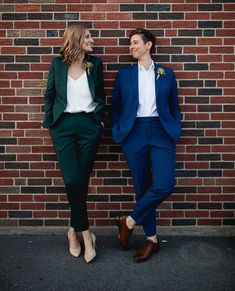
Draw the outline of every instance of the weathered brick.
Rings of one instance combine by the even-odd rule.
[[[32,211],[9,211],[9,218],[32,218]]]
[[[144,11],[144,4],[120,4],[120,11]]]
[[[0,61],[1,63],[5,63],[14,62],[14,57],[12,56],[2,55],[4,56],[0,56]]]
[[[172,226],[183,226],[192,225],[196,225],[196,219],[172,219]]]
[[[18,39],[14,39],[14,45],[23,46],[25,45],[26,46],[32,45],[37,46],[39,45],[39,40],[35,39],[25,39],[22,38]]]
[[[185,70],[208,70],[208,64],[204,63],[201,64],[197,63],[195,64],[185,64],[184,67]],[[204,90],[203,88],[202,90]]]
[[[22,227],[26,226],[27,227],[39,226],[43,226],[43,220],[39,219],[26,219],[28,220],[21,219],[19,222],[19,226]]]
[[[51,13],[28,13],[27,17],[29,21],[30,20],[52,20],[53,18],[53,14]]]
[[[221,28],[222,26],[222,21],[199,21],[198,23],[198,27],[201,28]]]
[[[220,4],[198,4],[198,10],[201,11],[221,11],[222,9],[222,5]]]
[[[3,13],[2,16],[2,20],[27,20],[27,14],[25,13]]]
[[[133,19],[136,20],[155,19],[160,19],[157,17],[159,17],[157,13],[152,13],[143,12],[139,13],[133,13]]]

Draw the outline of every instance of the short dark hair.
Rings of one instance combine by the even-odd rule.
[[[150,41],[151,43],[152,41],[152,46],[150,52],[150,54],[153,54],[155,51],[155,36],[148,30],[140,28],[136,29],[130,33],[129,38],[130,40],[132,36],[137,34],[140,35],[145,44]]]

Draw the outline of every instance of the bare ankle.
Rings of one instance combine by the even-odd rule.
[[[77,235],[77,233],[73,227],[70,227],[68,231],[69,234],[72,235]]]
[[[131,229],[133,229],[136,223],[134,219],[130,216],[129,215],[126,219],[126,223],[128,228]]]
[[[147,239],[153,241],[155,243],[159,242],[158,241],[156,235],[152,236],[147,236]]]

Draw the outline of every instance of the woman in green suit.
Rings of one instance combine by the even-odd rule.
[[[41,126],[49,129],[53,144],[55,148],[57,158],[61,171],[70,207],[71,218],[68,233],[69,251],[72,256],[77,257],[81,254],[81,248],[77,233],[81,232],[84,242],[85,247],[84,258],[87,263],[91,262],[96,256],[95,243],[95,236],[89,229],[86,200],[87,200],[88,184],[103,127],[103,122],[105,102],[103,79],[103,74],[102,61],[98,58],[88,54],[93,51],[92,47],[94,42],[88,29],[81,23],[69,26],[65,31],[63,37],[63,43],[60,52],[60,56],[53,59],[49,72],[47,86],[45,93],[45,118]]]

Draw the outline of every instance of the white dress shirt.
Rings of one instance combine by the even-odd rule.
[[[155,82],[154,62],[152,60],[152,62],[150,66],[146,71],[145,67],[138,63],[138,79],[139,101],[139,106],[137,112],[137,117],[147,117],[158,116],[158,114],[156,104]]]
[[[79,112],[90,112],[94,111],[94,110],[97,105],[97,103],[93,102],[93,98],[91,95],[88,83],[88,81],[86,72],[84,72],[84,74],[77,79],[74,80],[68,73],[67,82],[67,105],[64,112],[74,113]]]

